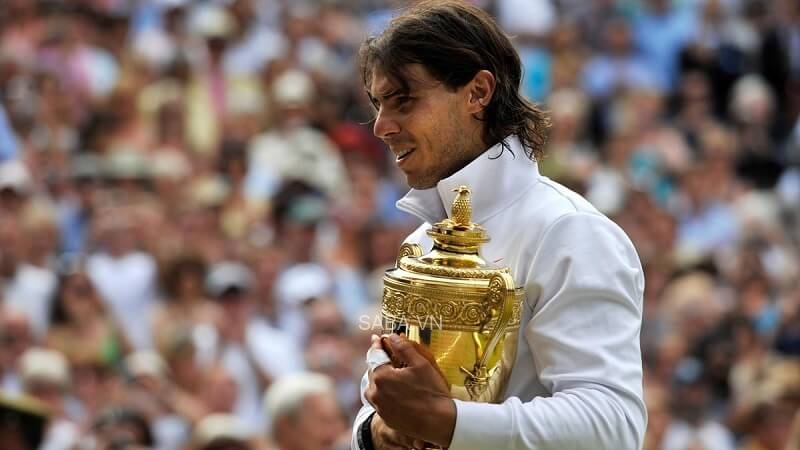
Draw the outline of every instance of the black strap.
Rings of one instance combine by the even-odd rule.
[[[360,450],[375,450],[373,444],[371,429],[371,425],[375,412],[373,412],[364,420],[359,428],[357,435],[357,442]]]

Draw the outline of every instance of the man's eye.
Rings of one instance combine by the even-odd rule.
[[[410,106],[412,103],[412,98],[408,96],[402,96],[397,99],[397,101],[396,105],[399,111],[400,110],[407,110]]]

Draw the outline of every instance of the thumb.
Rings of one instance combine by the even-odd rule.
[[[391,346],[393,365],[396,367],[418,367],[427,364],[429,364],[427,359],[419,353],[413,342],[403,336],[395,334],[391,334],[388,339]]]

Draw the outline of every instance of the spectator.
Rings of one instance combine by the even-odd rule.
[[[89,364],[96,364],[107,367],[113,367],[121,361],[124,354],[130,350],[130,346],[112,318],[108,315],[98,295],[86,273],[79,268],[75,270],[68,270],[61,274],[50,311],[50,328],[45,340],[48,347],[60,351],[72,365]]]
[[[308,448],[331,450],[341,447],[342,442],[349,442],[349,436],[344,436],[347,427],[337,402],[332,381],[324,376],[316,374],[299,374],[288,378],[277,380],[265,394],[264,403],[268,416],[271,418],[268,429],[277,450],[297,450]]]
[[[630,26],[626,20],[620,18],[606,23],[603,37],[604,47],[604,52],[590,59],[583,68],[583,81],[582,86],[589,95],[596,99],[607,99],[620,90],[627,88],[651,86],[660,88],[664,85],[658,78],[658,74],[636,53],[631,34]]]
[[[0,310],[0,321],[1,325],[0,332],[2,351],[0,355],[2,374],[2,391],[8,395],[20,394],[23,390],[20,368],[20,358],[34,343],[33,337],[28,318],[24,315],[7,306]]]
[[[50,412],[51,416],[41,448],[48,450],[69,450],[80,440],[80,428],[66,417],[64,398],[70,391],[70,370],[66,358],[59,352],[34,347],[27,350],[20,358],[20,375],[24,392],[46,405]]]
[[[643,56],[646,64],[663,77],[663,86],[672,88],[676,85],[678,76],[678,56],[689,40],[696,32],[698,24],[697,12],[693,5],[675,5],[671,0],[647,0],[633,21],[633,27],[634,39],[639,50]]]
[[[177,256],[165,263],[161,280],[162,289],[164,296],[163,305],[156,309],[153,316],[154,337],[158,347],[162,349],[178,330],[183,330],[193,338],[193,348],[199,363],[206,366],[213,362],[213,355],[217,337],[217,328],[222,319],[222,310],[207,298],[205,289],[206,269],[205,262],[197,256],[188,254]]]
[[[263,421],[263,411],[258,401],[259,394],[275,377],[298,370],[303,365],[298,360],[299,352],[294,351],[292,339],[273,329],[266,327],[250,314],[254,307],[252,296],[253,277],[251,271],[240,262],[220,262],[210,270],[206,280],[207,290],[221,307],[223,318],[219,326],[219,342],[217,348],[219,361],[235,380],[238,392],[233,412],[242,420],[250,434],[254,433]]]
[[[147,320],[131,321],[130,317],[148,317],[155,298],[156,266],[152,256],[137,249],[131,222],[132,217],[123,210],[111,210],[100,219],[98,234],[102,239],[103,247],[89,256],[86,269],[89,277],[116,320],[121,326],[134,349],[144,349],[152,346],[150,325]]]
[[[344,167],[339,151],[327,137],[310,126],[310,112],[316,96],[316,89],[312,78],[307,74],[298,70],[288,70],[277,77],[273,82],[271,96],[276,109],[276,128],[261,134],[252,140],[249,147],[250,167],[249,177],[266,176],[272,178],[264,184],[273,188],[266,195],[274,194],[277,180],[292,178],[302,180],[332,198],[348,194],[349,188]]]
[[[22,254],[13,277],[6,287],[4,293],[8,304],[27,315],[37,340],[42,340],[49,326],[49,314],[53,296],[57,287],[57,276],[53,266],[57,250],[57,227],[55,213],[49,203],[41,201],[29,201],[21,213],[20,224],[25,233],[22,237]]]

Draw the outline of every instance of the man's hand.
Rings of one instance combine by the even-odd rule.
[[[381,422],[398,433],[447,448],[452,438],[456,417],[455,404],[450,397],[449,388],[437,368],[427,359],[415,349],[412,342],[398,335],[393,334],[389,337],[393,363],[402,367],[396,367],[386,364],[371,370],[369,374],[369,385],[364,396],[376,410]],[[380,339],[373,337],[372,348],[382,349]]]

